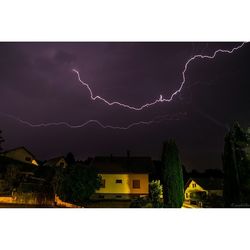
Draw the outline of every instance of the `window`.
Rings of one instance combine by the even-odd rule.
[[[140,180],[133,180],[133,188],[135,189],[139,189],[140,187]]]
[[[25,157],[25,160],[31,162],[31,157]]]
[[[186,193],[186,198],[188,198],[188,193]]]
[[[122,196],[120,195],[116,195],[116,198],[122,198]]]
[[[195,188],[196,186],[196,184],[192,184],[192,187]]]
[[[101,185],[100,186],[101,188],[105,188],[105,179],[101,179]]]
[[[117,179],[116,182],[118,184],[122,184],[122,180],[121,179]]]

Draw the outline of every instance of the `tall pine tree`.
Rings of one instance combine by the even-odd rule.
[[[182,206],[184,199],[184,184],[183,179],[182,166],[180,158],[179,151],[176,144],[173,140],[172,140],[165,142],[163,145],[162,159],[163,167],[162,171],[163,177],[163,189],[164,205],[167,207],[178,208],[182,207]]]

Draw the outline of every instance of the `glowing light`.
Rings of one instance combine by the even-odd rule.
[[[98,95],[94,96],[92,91],[89,85],[81,80],[80,74],[76,69],[72,69],[77,75],[79,82],[89,90],[91,100],[96,101],[94,100],[99,100],[105,103],[110,106],[116,105],[120,106],[124,108],[129,108],[127,109],[138,111],[143,110],[143,109],[154,105],[158,103],[169,102],[171,102],[176,95],[181,92],[182,89],[186,81],[186,79],[185,75],[189,65],[191,62],[197,59],[214,59],[218,53],[226,53],[231,54],[235,51],[243,47],[246,42],[244,42],[238,46],[235,47],[230,50],[219,49],[214,52],[212,56],[198,54],[191,57],[185,64],[184,69],[182,72],[182,81],[179,88],[174,92],[173,92],[169,98],[163,98],[163,95],[160,95],[159,99],[157,99],[151,103],[147,103],[141,106],[137,107],[126,104],[116,101],[111,102],[102,97]]]
[[[79,72],[75,68],[73,70],[77,75],[79,81],[82,85],[88,89],[90,96],[91,100],[96,101],[94,100],[99,100],[105,103],[110,106],[117,105],[131,110],[140,111],[146,108],[154,105],[158,103],[171,102],[176,95],[181,92],[186,81],[186,77],[185,75],[191,62],[197,59],[214,59],[218,53],[223,53],[232,54],[237,50],[243,47],[246,42],[244,42],[230,50],[220,49],[216,50],[212,55],[204,55],[198,54],[193,56],[186,61],[184,68],[182,72],[182,80],[180,86],[177,90],[173,92],[169,98],[164,98],[162,94],[156,100],[137,107],[126,104],[116,101],[111,102],[102,97],[98,95],[94,96],[92,91],[89,85],[81,80]],[[159,123],[165,120],[180,120],[178,115],[172,116],[168,115],[160,116],[156,117],[151,120],[147,121],[141,121],[132,123],[126,126],[118,126],[106,125],[97,120],[92,119],[78,125],[74,125],[64,121],[60,122],[54,122],[35,124],[21,119],[12,115],[1,113],[0,114],[13,119],[21,123],[34,128],[39,127],[60,126],[64,126],[68,127],[72,129],[81,128],[86,126],[90,124],[95,124],[99,126],[104,129],[114,129],[125,130],[141,125],[150,125],[155,123]]]
[[[135,127],[141,125],[150,125],[155,123],[159,123],[166,120],[171,121],[183,119],[188,114],[184,113],[181,113],[173,115],[174,116],[166,115],[158,116],[148,121],[141,121],[132,123],[126,126],[118,126],[106,125],[97,120],[89,120],[83,123],[78,125],[74,125],[64,121],[60,122],[55,122],[43,123],[37,124],[29,122],[9,114],[1,113],[0,114],[1,115],[6,116],[30,127],[36,128],[40,127],[61,126],[65,126],[72,129],[75,129],[84,127],[90,124],[95,124],[99,126],[104,129],[112,129],[127,130],[133,127]]]

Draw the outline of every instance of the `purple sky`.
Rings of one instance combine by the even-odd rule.
[[[250,64],[250,45],[247,44],[233,54],[218,54],[214,60],[198,59],[191,63],[186,74],[186,82],[181,94],[177,95],[171,103],[161,103],[141,111],[131,111],[118,106],[109,106],[100,101],[92,101],[86,88],[81,85],[72,69],[76,69],[80,72],[82,80],[89,84],[95,95],[99,95],[111,101],[119,101],[130,105],[139,106],[159,98],[160,94],[167,98],[179,87],[182,80],[182,71],[187,60],[195,54],[201,54],[212,55],[217,48],[231,49],[241,43],[102,43],[57,43],[0,43],[0,112],[12,115],[36,124],[50,122],[58,122],[63,121],[73,124],[83,123],[90,119],[96,119],[107,125],[120,126],[126,126],[134,122],[150,120],[156,116],[167,115],[179,120],[167,120],[157,124],[136,126],[128,130],[104,129],[94,124],[78,129],[71,129],[64,126],[56,126],[37,128],[33,128],[0,114],[0,128],[6,141],[3,146],[7,149],[19,146],[25,146],[40,159],[46,159],[72,151],[78,159],[84,159],[89,156],[110,154],[117,155],[123,155],[129,148],[132,155],[148,155],[156,159],[160,158],[163,141],[171,138],[175,139],[180,149],[182,160],[188,169],[194,168],[200,169],[221,167],[221,155],[223,148],[223,139],[228,125],[237,120],[244,126],[248,126],[250,122],[250,100],[249,96],[250,88],[249,68]]]

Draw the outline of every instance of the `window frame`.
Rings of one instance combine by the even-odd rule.
[[[101,183],[100,188],[105,188],[106,186],[106,180],[105,179],[101,179]]]
[[[135,189],[140,189],[141,187],[140,182],[141,184],[140,179],[134,179],[136,180],[132,180],[132,188]],[[138,183],[136,184],[134,183]],[[139,186],[138,184],[139,183]]]
[[[25,159],[25,161],[30,162],[32,162],[32,158],[28,156],[26,156]]]

